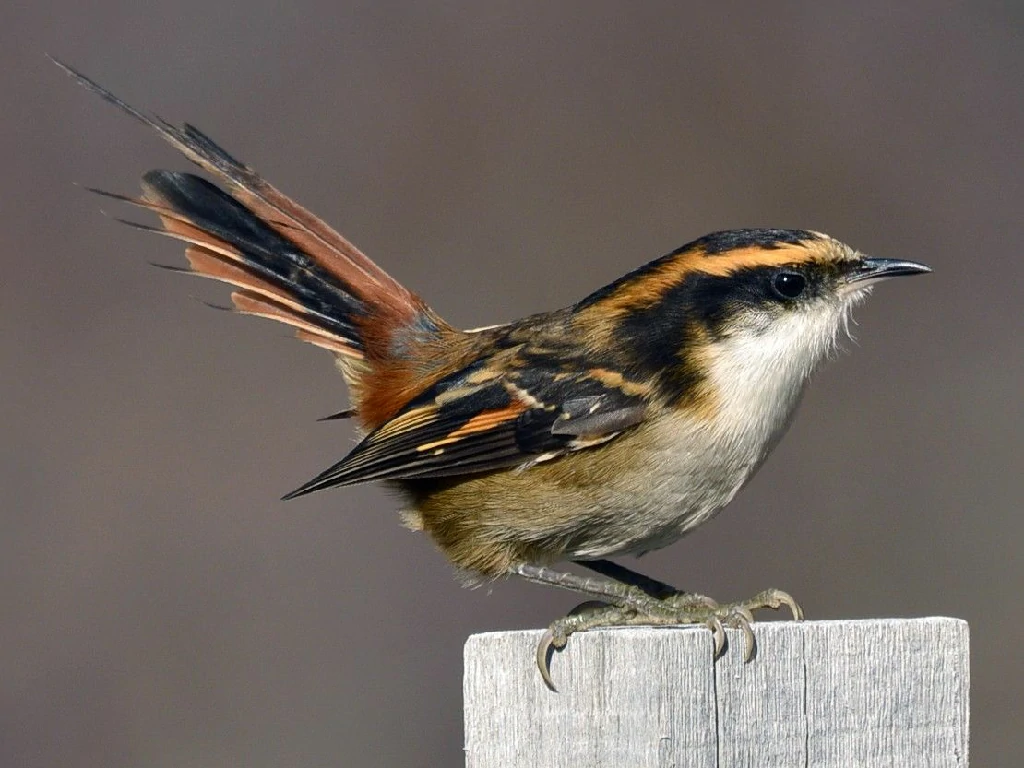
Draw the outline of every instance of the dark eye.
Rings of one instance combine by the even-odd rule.
[[[795,299],[804,291],[806,284],[805,278],[799,273],[788,271],[783,271],[775,275],[772,279],[772,287],[778,296],[785,299]]]

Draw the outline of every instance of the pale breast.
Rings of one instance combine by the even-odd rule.
[[[620,437],[622,451],[634,450],[635,470],[624,474],[607,476],[596,494],[592,525],[588,526],[588,537],[575,541],[571,557],[594,558],[625,554],[637,554],[666,546],[709,519],[732,499],[763,458],[757,446],[744,441],[723,442],[708,424],[673,418],[633,435]]]
[[[582,558],[642,553],[668,545],[706,521],[727,505],[758,469],[789,426],[803,390],[804,377],[751,382],[742,396],[722,400],[712,419],[666,415],[633,435],[618,437],[620,452],[633,455],[632,471],[607,476],[600,504],[606,510],[601,516],[602,530],[591,529],[591,540],[578,542],[572,556]],[[617,461],[613,450],[596,462]]]

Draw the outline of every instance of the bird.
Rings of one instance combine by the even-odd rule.
[[[455,328],[335,230],[286,196],[192,125],[177,126],[137,109],[59,60],[57,65],[88,89],[156,132],[214,180],[189,172],[154,170],[144,174],[140,198],[92,190],[156,215],[159,224],[125,223],[183,242],[188,266],[173,269],[230,284],[233,310],[292,326],[298,338],[331,352],[347,386],[352,406],[328,418],[353,419],[362,438],[348,454],[283,498],[288,499],[330,488],[377,480],[401,493],[405,525],[426,533],[468,584],[513,576],[578,592],[591,600],[551,624],[538,644],[536,661],[544,683],[554,691],[549,659],[577,631],[622,624],[706,624],[715,632],[715,654],[724,646],[723,624],[744,629],[751,658],[753,610],[788,606],[796,620],[803,614],[790,594],[770,588],[751,599],[723,605],[701,594],[682,592],[609,559],[646,553],[673,543],[716,515],[752,477],[787,430],[810,377],[836,347],[853,311],[880,281],[932,271],[920,262],[868,256],[827,235],[813,230],[754,228],[709,233],[641,266],[565,308],[469,331]],[[556,567],[567,561],[591,571],[585,575]]]

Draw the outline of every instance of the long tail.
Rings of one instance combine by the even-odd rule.
[[[369,428],[385,420],[412,392],[416,376],[423,377],[423,361],[409,358],[442,350],[462,334],[444,323],[419,297],[407,290],[340,234],[286,196],[191,125],[177,127],[139,111],[66,64],[54,62],[86,88],[154,130],[196,164],[227,185],[230,194],[204,179],[189,173],[154,170],[144,175],[142,198],[100,193],[158,214],[163,228],[125,222],[185,242],[189,268],[184,271],[225,282],[237,288],[230,296],[236,311],[272,319],[294,327],[299,338],[333,352],[350,386],[360,419]],[[372,379],[388,380],[386,387],[375,386]]]

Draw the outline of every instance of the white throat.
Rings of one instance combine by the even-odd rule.
[[[717,396],[718,423],[733,439],[744,443],[763,456],[772,448],[787,426],[810,376],[833,348],[846,311],[843,303],[817,305],[808,311],[795,311],[774,319],[764,328],[741,328],[715,343],[709,369],[713,390]]]

